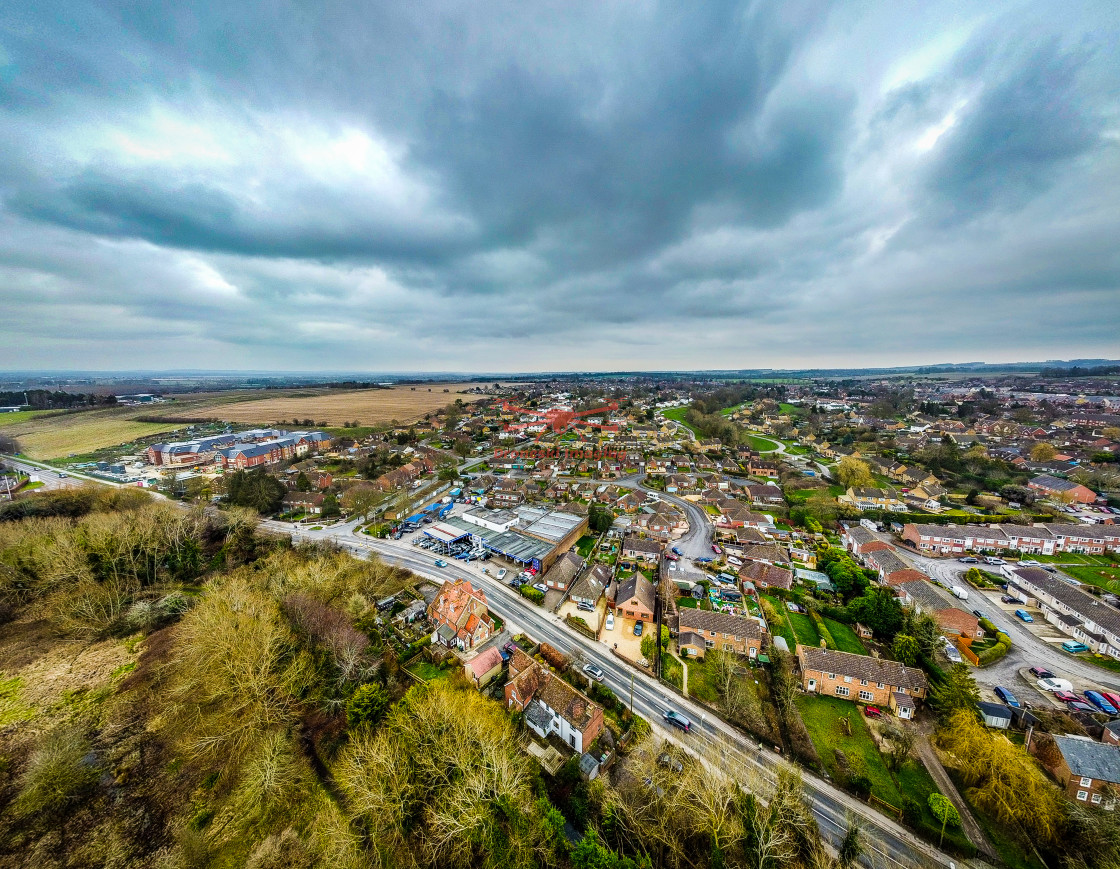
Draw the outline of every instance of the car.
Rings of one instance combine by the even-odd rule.
[[[634,636],[642,636],[644,628],[644,623],[641,621],[637,621],[635,625],[633,631]]]
[[[678,556],[683,556],[684,554],[682,550],[678,546],[673,546],[671,549],[672,552]]]
[[[447,562],[442,559],[435,559],[435,567],[443,568],[447,566]]]
[[[1074,694],[1069,691],[1062,690],[1053,692],[1056,699],[1064,703],[1079,702],[1079,698]]]
[[[508,572],[504,567],[497,572],[496,577],[499,581],[504,579]]]
[[[1089,651],[1089,647],[1082,643],[1074,641],[1066,641],[1061,644],[1062,649],[1073,654],[1081,653]]]
[[[605,675],[604,671],[594,664],[586,664],[583,668],[583,672],[596,681],[601,682],[605,679]]]
[[[59,472],[57,475],[59,479],[63,478],[67,478],[69,477],[68,473],[63,472]]]
[[[960,563],[973,564],[978,563],[979,560],[977,558],[969,556],[959,557],[958,560]]]
[[[722,549],[716,544],[712,544],[711,546],[712,552],[718,554],[722,553]]]
[[[1117,693],[1105,691],[1100,692],[1115,708],[1120,709],[1120,697]]]
[[[665,557],[666,559],[674,562],[678,560],[679,556],[671,552],[666,552]]]
[[[1020,707],[1020,703],[1009,689],[1003,686],[997,686],[993,689],[996,696],[1008,706],[1017,708]]]
[[[978,619],[983,620],[988,620],[987,615],[983,611],[975,608],[972,612]]]
[[[1069,681],[1052,677],[1046,678],[1039,678],[1037,684],[1040,689],[1053,693],[1071,691],[1073,687]]]
[[[537,583],[533,585],[534,589],[541,592],[543,594],[547,593],[548,589],[544,583]]]
[[[1046,668],[1036,666],[1029,669],[1031,675],[1037,678],[1054,678],[1054,674]]]
[[[1039,566],[1042,564],[1036,560],[1021,560],[1019,563],[1020,566]]]
[[[866,706],[864,709],[864,713],[866,717],[877,719],[882,718],[882,710],[876,706]]]
[[[1113,715],[1117,714],[1117,708],[1106,699],[1099,691],[1093,690],[1088,690],[1083,693],[1086,700],[1102,712],[1109,715]]]
[[[695,563],[702,564],[709,564],[714,560],[709,557],[700,557],[695,559],[694,558]]]
[[[668,709],[663,714],[663,719],[672,725],[677,727],[685,732],[690,732],[691,728],[691,722],[688,718],[672,709]]]
[[[1094,714],[1098,711],[1094,707],[1089,704],[1079,700],[1075,700],[1067,703],[1067,710],[1074,712],[1080,712],[1085,713]]]
[[[606,620],[605,625],[606,630],[613,630],[615,622],[613,613],[608,613]]]
[[[1049,573],[1056,573],[1057,569],[1049,565],[1043,565],[1042,568],[1045,571]]]
[[[998,565],[996,566],[1007,564],[1004,560],[1000,558],[992,556],[989,556],[984,558],[984,563],[991,565]]]
[[[1020,620],[1026,623],[1033,623],[1034,620],[1032,615],[1023,609],[1016,609],[1015,614]]]
[[[1016,597],[1009,595],[1001,595],[1001,602],[1009,604],[1020,604],[1024,603],[1024,601]]]

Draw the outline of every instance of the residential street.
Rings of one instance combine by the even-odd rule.
[[[659,734],[706,758],[736,757],[757,770],[764,781],[773,781],[774,769],[786,761],[698,707],[672,694],[653,679],[612,655],[606,647],[565,629],[559,617],[535,606],[508,587],[482,572],[480,566],[455,562],[442,569],[434,567],[435,556],[404,542],[364,539],[351,533],[358,523],[348,522],[314,531],[294,528],[290,524],[264,521],[261,527],[292,535],[294,539],[332,541],[358,555],[373,552],[424,577],[440,582],[462,577],[484,587],[491,609],[510,625],[569,654],[574,652],[605,670],[607,683],[623,700],[629,700],[633,689],[633,709],[648,719]],[[865,862],[869,866],[908,866],[951,865],[948,856],[854,798],[813,775],[803,771],[805,789],[824,836],[835,844],[845,827],[847,814],[856,814],[864,820],[869,855]],[[692,718],[695,729],[685,737],[660,726],[662,712],[671,706]]]

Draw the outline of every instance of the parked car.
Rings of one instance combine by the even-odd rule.
[[[1090,650],[1088,646],[1082,643],[1074,641],[1066,641],[1061,644],[1062,649],[1070,653],[1076,654],[1078,653],[1087,652]]]
[[[537,583],[533,585],[533,588],[539,591],[543,594],[547,593],[548,589],[544,583]]]
[[[1117,708],[1112,704],[1099,692],[1095,690],[1088,690],[1083,693],[1086,700],[1098,709],[1106,714],[1111,715],[1117,714]]]
[[[1024,609],[1016,609],[1015,614],[1019,619],[1025,623],[1033,623],[1033,616]]]
[[[722,553],[722,549],[716,544],[712,544],[711,548],[713,552],[714,553],[718,554]]]
[[[669,708],[663,714],[663,719],[672,725],[686,732],[691,731],[691,721],[683,715]]]
[[[1055,691],[1054,695],[1057,700],[1064,703],[1079,702],[1079,698],[1074,694],[1069,691],[1063,690],[1061,691]]]
[[[604,671],[594,664],[586,664],[583,668],[583,672],[596,681],[602,682],[605,677]]]
[[[678,560],[679,556],[671,552],[666,552],[665,557],[666,559],[674,562]]]
[[[693,560],[699,564],[709,564],[714,560],[709,557],[700,557]]]
[[[1049,565],[1043,565],[1042,569],[1049,573],[1056,573],[1057,569]]]
[[[435,559],[435,567],[443,568],[447,566],[447,562],[442,559]]]
[[[1072,691],[1073,686],[1069,681],[1052,677],[1045,677],[1039,679],[1037,684],[1040,689],[1055,693],[1068,691]]]
[[[1046,668],[1036,666],[1029,669],[1030,674],[1037,678],[1054,678],[1054,674]]]
[[[882,718],[882,710],[876,706],[866,706],[864,709],[864,713],[866,717],[877,719]]]
[[[1094,714],[1098,711],[1094,707],[1089,704],[1078,700],[1067,702],[1067,709],[1072,712],[1080,712],[1085,713]]]
[[[1120,709],[1120,694],[1107,691],[1102,691],[1100,692],[1115,708]]]
[[[638,621],[635,625],[632,633],[636,636],[642,636],[644,627],[644,623],[642,621]]]
[[[1017,708],[1021,705],[1018,701],[1009,689],[1003,686],[996,686],[993,691],[997,696],[1002,701],[1008,706]]]
[[[972,612],[978,619],[983,620],[988,620],[987,615],[983,611],[975,608]]]
[[[959,557],[958,560],[959,562],[969,564],[973,564],[978,563],[979,560],[977,558],[969,556]]]
[[[1019,563],[1020,566],[1039,566],[1042,564],[1036,560],[1021,560]]]
[[[507,574],[509,570],[502,568],[497,572],[496,577],[499,580],[503,580]]]
[[[614,613],[608,613],[606,619],[605,626],[606,630],[613,630],[615,624]]]
[[[984,563],[997,566],[1007,564],[1004,560],[997,557],[989,556],[984,558]]]
[[[1005,594],[1001,596],[1001,602],[1009,604],[1021,604],[1025,602],[1013,596]]]
[[[678,556],[683,556],[684,554],[682,550],[678,546],[673,546],[671,549],[672,552]]]

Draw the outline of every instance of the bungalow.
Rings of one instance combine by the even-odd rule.
[[[756,504],[770,505],[779,506],[785,503],[784,495],[779,487],[771,483],[766,484],[750,484],[745,487],[745,491],[749,496],[751,501]]]
[[[288,512],[302,510],[306,513],[316,515],[322,513],[322,509],[325,498],[325,494],[315,493],[290,492],[284,495],[282,501],[283,509]]]
[[[544,575],[543,582],[549,589],[566,590],[584,564],[584,560],[575,552],[569,551],[559,558],[548,570]]]
[[[792,589],[793,575],[791,571],[785,568],[763,562],[756,561],[745,564],[740,570],[738,575],[740,580],[754,583],[758,588],[780,588],[786,590]]]
[[[900,718],[911,719],[916,711],[915,699],[921,699],[926,695],[927,685],[925,674],[920,670],[884,659],[797,644],[796,654],[802,673],[802,686],[807,691],[888,707],[894,710]]]
[[[604,725],[604,709],[519,649],[515,647],[511,656],[509,666],[510,679],[503,690],[507,709],[522,711],[527,726],[543,739],[555,735],[579,754],[585,752],[602,732]]]
[[[611,574],[608,566],[601,564],[597,564],[582,575],[572,586],[569,598],[578,605],[582,603],[595,607],[610,582]]]
[[[624,540],[622,548],[622,554],[625,559],[638,560],[649,563],[656,563],[660,557],[662,548],[658,542],[647,538],[641,538],[631,535]]]
[[[683,607],[678,614],[679,649],[682,656],[702,657],[708,649],[716,648],[721,650],[746,655],[752,659],[757,658],[762,646],[762,631],[756,620],[725,613]]]

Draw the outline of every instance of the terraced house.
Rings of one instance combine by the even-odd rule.
[[[678,646],[682,656],[702,657],[708,649],[714,649],[746,655],[752,659],[757,657],[762,647],[762,629],[756,620],[725,613],[683,607],[678,614]]]
[[[1010,570],[1010,585],[1029,600],[1033,600],[1042,611],[1046,620],[1063,632],[1088,646],[1095,652],[1120,659],[1120,612],[1091,595],[1040,568],[1027,567]]]
[[[926,696],[928,686],[924,672],[894,661],[797,644],[796,654],[801,670],[803,688],[809,692],[848,699],[858,703],[890,707],[900,718],[909,719],[916,713],[917,701]]]

